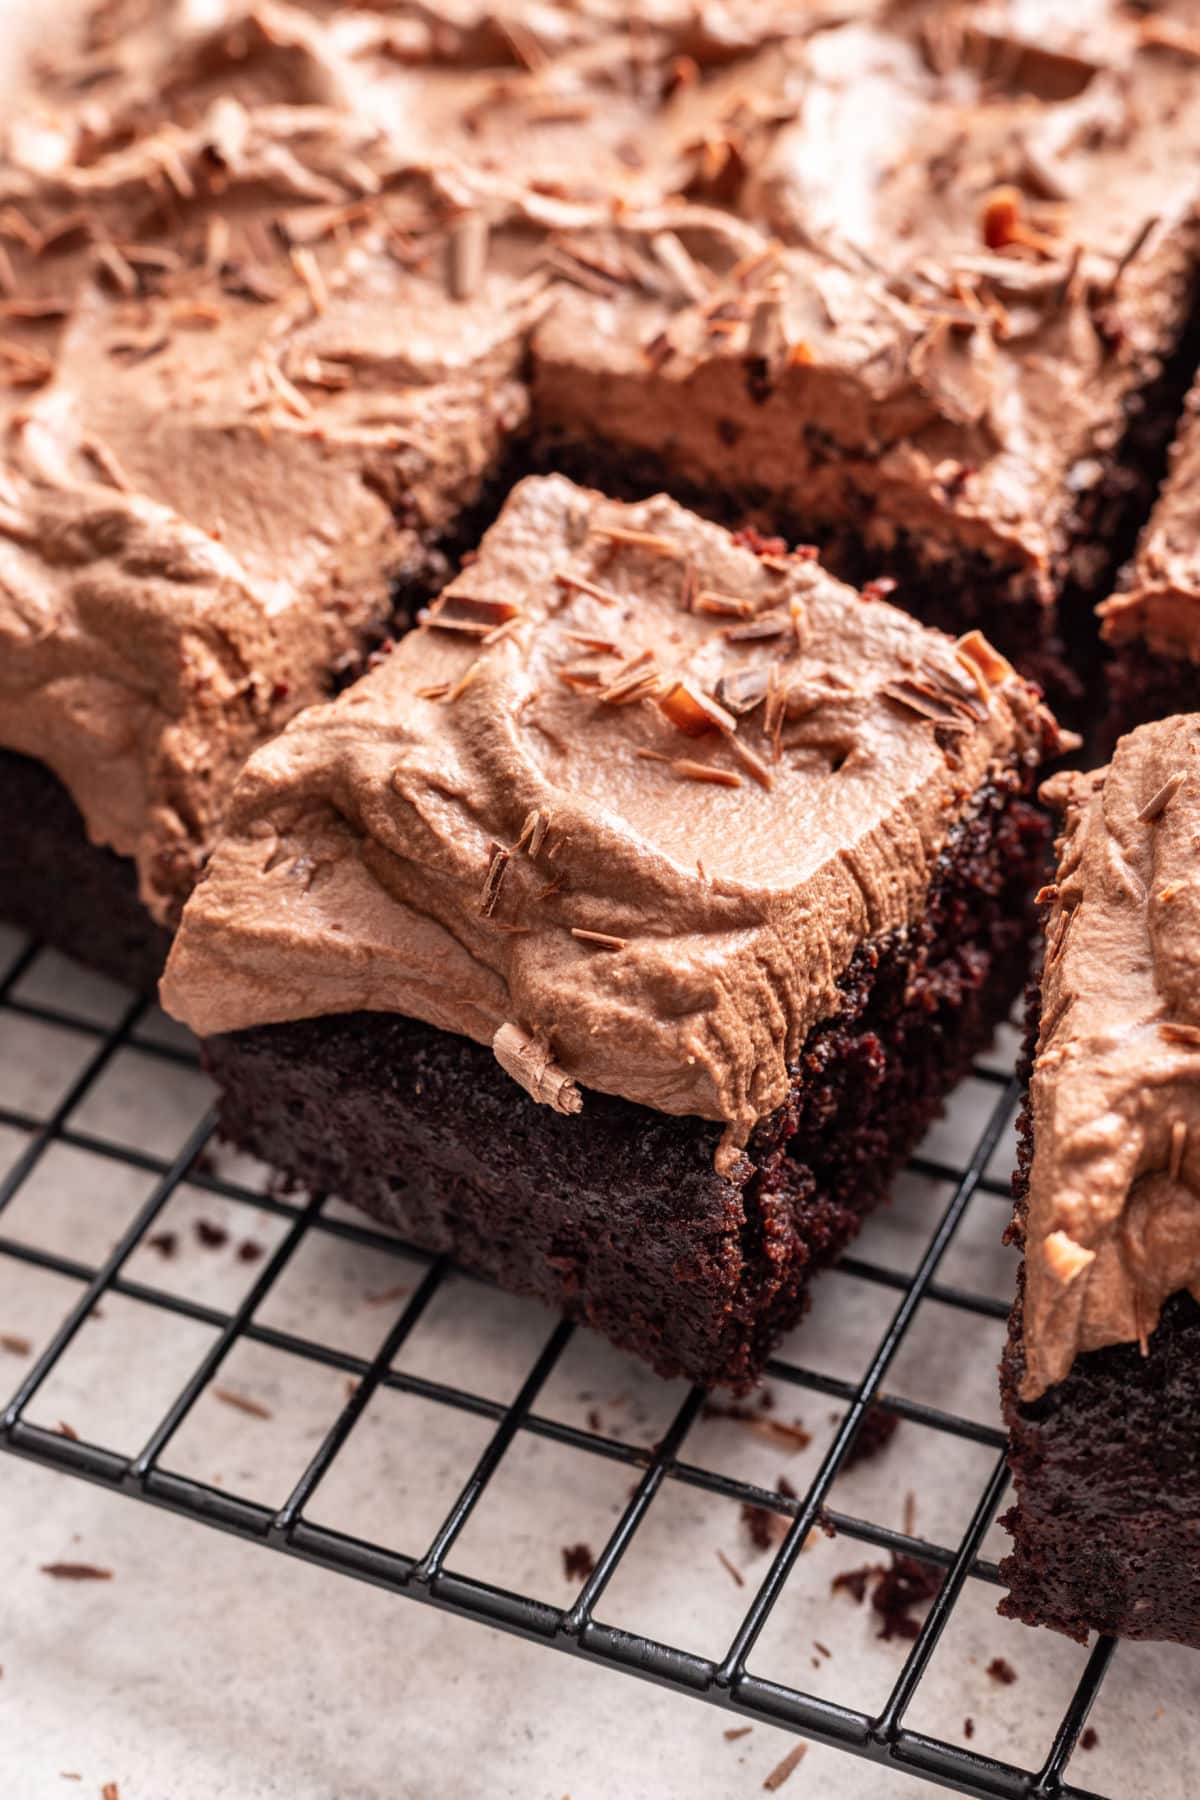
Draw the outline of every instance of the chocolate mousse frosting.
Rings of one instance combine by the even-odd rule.
[[[1191,392],[1171,452],[1171,466],[1118,593],[1100,604],[1101,636],[1114,647],[1141,641],[1156,655],[1194,664],[1200,663],[1200,388],[1198,384]]]
[[[663,497],[625,507],[555,476],[520,483],[472,561],[382,664],[332,704],[307,711],[249,761],[235,789],[224,834],[185,911],[162,986],[164,1005],[203,1036],[270,1022],[362,1010],[403,1013],[492,1045],[505,1068],[545,1102],[574,1111],[581,1086],[618,1094],[661,1111],[727,1121],[726,1155],[788,1094],[788,1068],[811,1026],[839,1009],[838,981],[859,948],[919,919],[938,854],[982,787],[1039,758],[1055,731],[1035,692],[977,635],[958,644],[886,604],[840,585],[811,558],[741,541]]]
[[[613,0],[487,5],[461,0],[355,7],[310,0],[103,0],[87,9],[80,42],[39,67],[36,90],[0,126],[0,745],[46,761],[70,790],[94,839],[136,859],[143,900],[170,923],[206,854],[241,759],[356,660],[389,611],[394,577],[427,570],[432,546],[475,497],[514,433],[531,432],[543,456],[565,436],[604,459],[645,453],[661,477],[760,496],[815,534],[867,539],[885,561],[902,537],[925,565],[997,573],[1020,596],[1050,603],[1074,553],[1073,520],[1107,479],[1130,402],[1180,335],[1199,242],[1194,203],[1200,104],[1193,40],[1166,15],[1099,0],[1051,20],[1030,4],[883,4],[881,0],[660,0],[634,12]]]
[[[1066,1376],[1076,1355],[1114,1343],[1146,1342],[1169,1295],[1186,1289],[1200,1300],[1200,892],[1194,879],[1200,830],[1200,716],[1189,714],[1142,727],[1122,739],[1107,770],[1057,775],[1042,792],[1064,815],[1057,880],[1050,890],[1042,1018],[1031,1087],[1033,1146],[1026,1225],[1025,1372],[1020,1397],[1030,1401]]]

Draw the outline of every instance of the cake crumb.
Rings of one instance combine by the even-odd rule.
[[[831,1582],[831,1591],[847,1591],[858,1604],[870,1593],[872,1608],[881,1621],[878,1636],[886,1642],[896,1638],[914,1640],[920,1631],[919,1622],[911,1616],[912,1609],[932,1599],[942,1585],[943,1571],[907,1554],[893,1552],[890,1566],[871,1564],[838,1573]]]
[[[963,1722],[963,1730],[964,1736],[967,1740],[971,1740],[974,1736],[975,1728],[974,1720],[971,1716],[967,1716]]]
[[[563,1546],[562,1553],[565,1578],[572,1581],[586,1580],[593,1573],[595,1566],[595,1557],[587,1543],[580,1542],[573,1545]]]
[[[808,1744],[803,1742],[796,1745],[762,1782],[764,1791],[775,1792],[784,1785],[807,1754]]]
[[[1096,1747],[1099,1741],[1098,1734],[1093,1726],[1087,1726],[1079,1738],[1079,1747],[1085,1751],[1090,1751]]]
[[[166,1260],[170,1260],[176,1255],[178,1247],[178,1235],[176,1231],[164,1229],[147,1237],[145,1241],[147,1247],[155,1250]]]
[[[203,1247],[216,1250],[222,1248],[228,1243],[229,1234],[226,1228],[201,1217],[194,1222],[195,1236]]]
[[[899,1415],[889,1411],[878,1402],[874,1401],[865,1409],[841,1468],[846,1471],[875,1458],[888,1446],[900,1423]]]
[[[986,1673],[994,1682],[1006,1686],[1013,1684],[1017,1679],[1017,1673],[1010,1663],[1004,1658],[996,1655],[987,1666]]]

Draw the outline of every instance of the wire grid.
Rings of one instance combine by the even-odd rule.
[[[998,1567],[979,1553],[1008,1482],[1002,1432],[965,1416],[888,1393],[886,1411],[995,1451],[995,1461],[957,1546],[945,1546],[829,1507],[834,1480],[923,1300],[999,1319],[1005,1302],[937,1281],[938,1266],[975,1192],[1006,1193],[985,1171],[1015,1108],[1016,1082],[991,1068],[974,1071],[995,1093],[989,1118],[963,1168],[917,1158],[911,1168],[922,1179],[952,1183],[953,1191],[911,1274],[850,1256],[841,1269],[895,1297],[895,1308],[860,1380],[853,1382],[777,1358],[767,1372],[779,1382],[837,1400],[846,1410],[805,1494],[793,1498],[685,1459],[681,1452],[707,1396],[693,1388],[653,1450],[537,1413],[538,1398],[576,1329],[568,1320],[555,1323],[510,1404],[393,1366],[395,1358],[451,1271],[446,1262],[376,1230],[328,1214],[321,1196],[296,1204],[207,1172],[200,1161],[216,1125],[206,1117],[172,1160],[74,1128],[70,1118],[122,1048],[195,1067],[196,1055],[144,1034],[151,1002],[134,998],[111,1028],[16,995],[15,988],[39,954],[33,944],[18,952],[0,978],[0,1016],[23,1016],[94,1040],[79,1073],[46,1118],[0,1106],[0,1123],[28,1134],[28,1142],[0,1184],[0,1215],[54,1144],[121,1162],[155,1177],[152,1191],[99,1267],[0,1233],[0,1255],[70,1278],[83,1289],[0,1414],[0,1448],[336,1571],[706,1700],[748,1721],[759,1719],[971,1796],[1101,1798],[1065,1781],[1065,1770],[1115,1649],[1105,1638],[1093,1647],[1040,1769],[1024,1769],[907,1727],[904,1718],[967,1581],[997,1584]],[[879,1549],[912,1555],[947,1572],[884,1705],[875,1715],[750,1673],[747,1662],[811,1532],[818,1524]],[[787,1530],[723,1657],[717,1660],[603,1623],[596,1612],[653,1499],[665,1482],[683,1483],[787,1518]],[[565,1608],[452,1571],[447,1560],[519,1432],[631,1466],[637,1482],[573,1604]],[[173,1471],[164,1462],[174,1437],[235,1346],[244,1341],[279,1349],[355,1378],[347,1399],[283,1506],[274,1508]],[[492,1423],[492,1436],[422,1554],[413,1556],[313,1522],[305,1512],[371,1398],[380,1388],[391,1388]],[[136,1456],[34,1424],[24,1415],[105,1294],[118,1294],[215,1329],[213,1341]],[[254,1316],[307,1233],[328,1233],[423,1265],[422,1277],[372,1359],[263,1323]],[[287,1227],[239,1305],[228,1311],[129,1277],[125,1267],[185,1178],[189,1186],[279,1216]]]

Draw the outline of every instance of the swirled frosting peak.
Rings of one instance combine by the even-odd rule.
[[[364,1009],[404,1013],[495,1046],[505,1067],[541,1098],[574,1110],[572,1083],[622,1095],[660,1110],[727,1121],[730,1146],[787,1097],[789,1067],[811,1026],[839,1009],[838,982],[859,946],[918,919],[938,854],[984,781],[1040,754],[1052,727],[1035,693],[980,639],[954,641],[835,581],[809,556],[734,537],[662,496],[627,506],[549,476],[521,483],[470,563],[383,663],[333,704],[309,710],[250,761],[238,783],[224,834],[186,910],[162,986],[165,1005],[204,1036],[267,1022]]]

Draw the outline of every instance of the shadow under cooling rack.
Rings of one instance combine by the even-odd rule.
[[[869,1248],[822,1279],[841,1284],[864,1348],[839,1366],[829,1332],[801,1329],[767,1373],[779,1395],[824,1407],[823,1432],[802,1458],[802,1489],[765,1471],[762,1446],[792,1436],[794,1447],[810,1439],[778,1418],[654,1381],[645,1374],[641,1433],[612,1421],[625,1396],[589,1406],[584,1415],[558,1404],[555,1387],[579,1345],[592,1340],[529,1305],[495,1338],[496,1357],[524,1357],[507,1386],[492,1375],[492,1344],[477,1341],[478,1368],[449,1367],[421,1352],[422,1329],[464,1279],[443,1262],[357,1220],[337,1204],[258,1187],[236,1164],[231,1174],[212,1161],[211,1114],[188,1127],[180,1147],[171,1116],[144,1133],[107,1124],[104,1102],[123,1081],[131,1120],[141,1101],[175,1076],[203,1091],[195,1049],[179,1034],[163,1029],[150,1004],[107,991],[102,1004],[76,1006],[70,983],[34,979],[47,960],[17,945],[0,977],[0,1030],[32,1059],[54,1057],[60,1091],[0,1106],[0,1133],[13,1146],[0,1182],[0,1268],[16,1263],[56,1284],[58,1325],[7,1347],[27,1350],[26,1372],[0,1414],[0,1447],[266,1546],[690,1694],[728,1710],[732,1724],[760,1719],[973,1796],[1096,1796],[1065,1778],[1084,1723],[1109,1666],[1113,1645],[1097,1641],[1064,1692],[1060,1723],[1036,1768],[1024,1768],[910,1723],[938,1645],[969,1595],[991,1591],[999,1575],[984,1549],[1006,1484],[1002,1433],[974,1411],[905,1393],[897,1376],[907,1360],[919,1367],[917,1319],[943,1318],[955,1342],[979,1326],[994,1350],[1007,1302],[953,1278],[953,1241],[975,1195],[990,1196],[998,1217],[1008,1183],[991,1168],[1006,1142],[1016,1085],[1000,1065],[976,1069],[973,1143],[966,1157],[942,1156],[937,1134],[903,1180],[919,1199],[923,1233],[908,1254],[875,1254]],[[886,1665],[882,1704],[839,1692],[826,1640],[836,1630],[828,1575],[804,1616],[818,1653],[791,1680],[766,1678],[749,1667],[816,1557],[802,1557],[814,1545],[859,1545],[912,1558],[943,1573],[923,1622],[900,1659]],[[614,1613],[623,1575],[674,1495],[723,1510],[721,1516],[757,1522],[760,1569],[745,1572],[716,1551],[731,1580],[717,1604],[692,1607],[692,1627],[712,1626],[717,1654],[603,1620]],[[522,1453],[561,1470],[566,1456],[590,1490],[604,1473],[612,1498],[594,1550],[580,1545],[574,1596],[568,1605],[489,1576],[485,1498],[510,1479]],[[281,1358],[332,1396],[318,1430],[297,1435],[295,1485],[269,1499],[232,1476],[201,1478],[188,1436],[214,1394],[232,1460],[240,1434],[272,1414],[233,1383],[240,1358]],[[154,1418],[117,1449],[120,1432],[77,1411],[72,1423],[50,1420],[74,1346],[92,1322],[127,1303],[140,1319],[170,1317],[184,1334],[182,1357],[155,1364]],[[880,1500],[878,1519],[843,1505],[847,1474],[856,1461],[856,1439],[883,1412],[934,1449],[974,1470],[959,1517],[920,1536],[911,1492],[902,1518]],[[333,1498],[341,1459],[380,1407],[394,1408],[380,1437],[402,1447],[408,1472],[429,1465],[425,1520],[405,1552],[378,1537],[318,1521]],[[131,1199],[117,1229],[93,1241],[16,1227],[50,1159],[71,1160],[58,1180],[121,1178]],[[305,1299],[301,1273],[307,1246],[339,1250],[406,1277],[355,1310],[355,1329],[310,1330],[321,1306]],[[184,1202],[221,1206],[224,1224],[191,1222],[215,1241],[239,1239],[240,1287],[231,1295],[173,1279],[174,1226]],[[458,1421],[472,1448],[457,1472],[442,1440],[442,1423]],[[888,1449],[888,1489],[918,1482],[899,1446]]]

